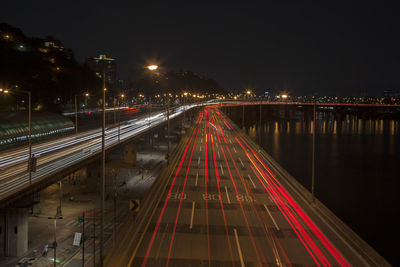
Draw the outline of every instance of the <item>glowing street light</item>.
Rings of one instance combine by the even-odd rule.
[[[153,71],[158,69],[158,65],[151,65],[147,66],[148,70]]]
[[[248,89],[246,92],[247,95],[250,95],[251,93],[250,89],[249,91]]]
[[[288,97],[288,95],[286,94],[282,94],[281,97],[283,99],[287,99]]]

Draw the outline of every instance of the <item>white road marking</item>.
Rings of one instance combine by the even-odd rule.
[[[234,230],[235,238],[237,246],[239,256],[241,265],[241,267],[245,267],[244,261],[243,259],[242,252],[241,250],[239,241],[237,232],[236,228],[232,229]]]
[[[230,204],[231,203],[228,192],[227,187],[228,186],[225,186],[225,190],[228,203]]]
[[[200,146],[200,151],[202,151],[202,146]]]
[[[251,177],[248,173],[248,178],[249,178],[254,188],[256,188],[256,186],[252,179],[251,178]]]
[[[220,167],[222,175],[224,175],[224,173],[222,165],[220,165]]]
[[[233,148],[235,152],[236,154],[237,152],[234,146],[233,147]]]
[[[202,137],[201,140],[201,144],[203,140],[203,139]]]
[[[240,157],[238,158],[241,163],[242,166],[245,167]]]
[[[197,186],[198,182],[198,172],[196,175],[195,186]]]
[[[200,155],[198,158],[198,165],[200,165]]]
[[[229,141],[232,145],[231,139],[229,139]]]
[[[194,214],[195,202],[194,200],[192,203],[192,209],[190,223],[190,227],[188,228],[192,229],[193,225]]]
[[[218,152],[218,157],[220,160],[220,154],[218,150],[217,154]]]
[[[272,216],[267,206],[264,204],[264,207],[269,215],[275,226],[278,231],[279,229],[279,228],[276,222]]]

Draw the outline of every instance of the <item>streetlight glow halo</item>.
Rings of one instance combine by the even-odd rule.
[[[150,65],[146,67],[148,68],[148,69],[152,71],[157,70],[158,69],[158,65]]]

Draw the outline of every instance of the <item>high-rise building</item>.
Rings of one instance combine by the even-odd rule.
[[[114,89],[115,90],[117,86],[116,84],[117,82],[116,75],[117,69],[116,60],[112,58],[108,58],[107,56],[103,54],[98,57],[87,58],[86,62],[90,69],[91,68],[96,74],[96,75],[99,79],[103,79],[103,76],[105,72],[106,82],[106,87],[112,90]]]

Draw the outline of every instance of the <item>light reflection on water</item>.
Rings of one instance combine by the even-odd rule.
[[[339,121],[335,119],[320,119],[317,121],[316,132],[319,134],[346,134],[369,135],[381,135],[385,134],[394,135],[398,135],[400,130],[400,122],[396,120],[385,120],[381,119],[377,120],[368,120],[358,119],[354,117],[354,118]],[[286,134],[312,134],[313,130],[313,120],[307,122],[303,120],[299,121],[298,120],[292,121],[276,120],[272,120],[263,123],[263,132],[266,133],[272,132],[275,134],[286,132]],[[254,124],[248,128],[248,134],[255,139],[258,130],[257,127],[259,125]]]

